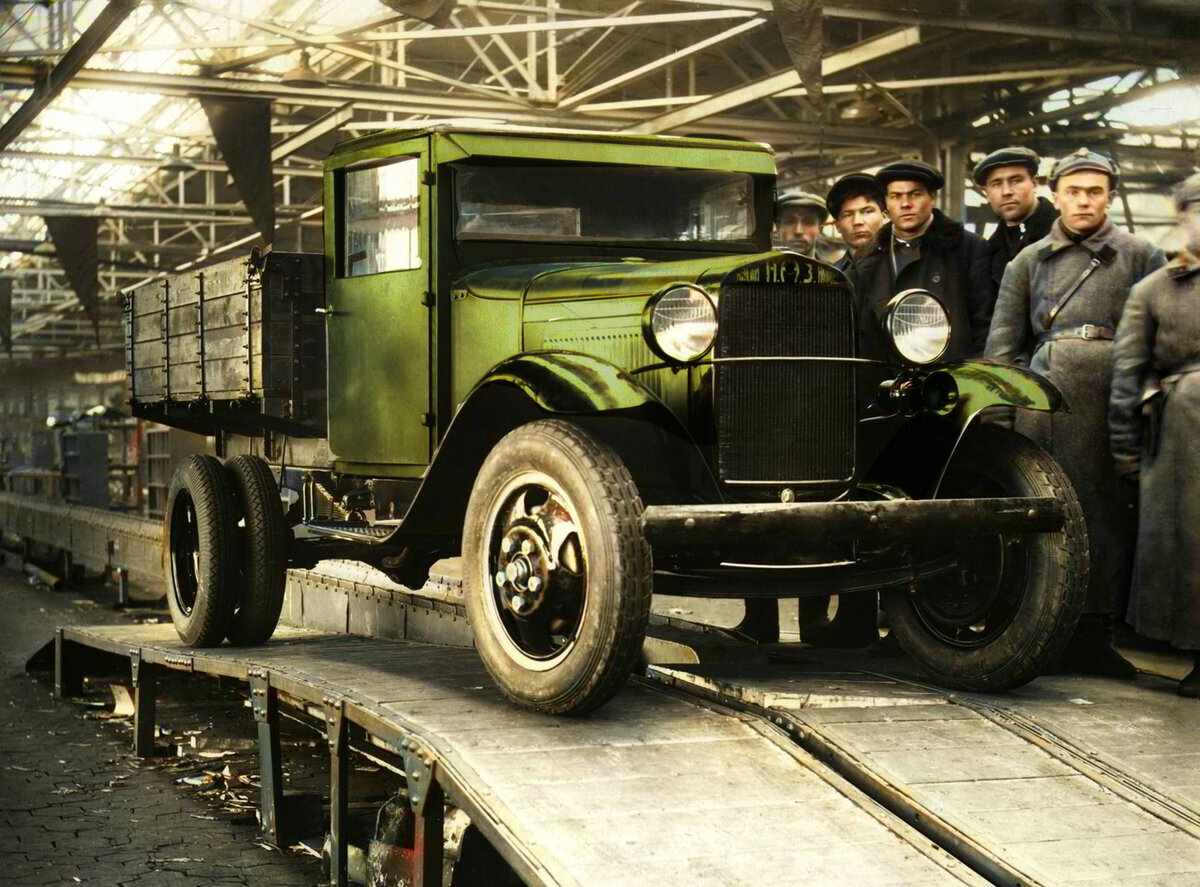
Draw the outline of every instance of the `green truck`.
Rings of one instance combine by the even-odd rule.
[[[754,600],[837,597],[844,619],[853,600],[880,600],[900,645],[943,685],[982,691],[1006,690],[1034,678],[1060,654],[1076,623],[1088,575],[1088,542],[1078,502],[1061,468],[1029,440],[977,417],[991,406],[1049,411],[1064,408],[1059,392],[1036,373],[979,361],[943,363],[950,323],[938,299],[918,289],[897,294],[882,322],[895,354],[888,361],[858,357],[855,294],[840,272],[818,261],[770,246],[776,172],[769,147],[739,140],[439,126],[374,134],[340,143],[324,163],[324,256],[267,251],[141,286],[125,294],[130,401],[136,415],[217,437],[219,458],[190,456],[173,478],[165,519],[165,572],[172,617],[183,641],[194,646],[265,643],[279,618],[287,568],[333,558],[367,561],[409,587],[420,587],[436,559],[461,554],[467,610],[480,656],[503,692],[519,704],[550,713],[585,713],[612,697],[638,662],[654,592]]]

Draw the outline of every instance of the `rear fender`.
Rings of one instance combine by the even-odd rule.
[[[631,474],[646,505],[721,500],[717,486],[696,444],[679,420],[656,396],[618,366],[593,356],[566,352],[537,352],[514,357],[499,364],[468,396],[456,414],[438,448],[428,472],[401,526],[399,539],[407,532],[458,538],[474,481],[483,461],[504,435],[525,423],[547,418],[564,418],[582,427],[618,452]]]

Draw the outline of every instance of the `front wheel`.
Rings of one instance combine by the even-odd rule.
[[[1049,454],[1023,436],[1002,427],[987,425],[972,429],[960,444],[938,494],[943,498],[1056,497],[1065,504],[1066,518],[1063,528],[1055,533],[979,536],[941,540],[923,554],[958,553],[958,567],[953,572],[910,588],[886,591],[882,597],[892,629],[905,652],[950,688],[999,693],[1024,684],[1051,666],[1069,641],[1082,609],[1088,578],[1088,541],[1082,512],[1070,480]]]
[[[524,425],[506,435],[489,454],[476,479],[464,523],[463,554],[466,607],[483,663],[506,697],[526,707],[552,714],[581,714],[599,707],[620,689],[637,660],[648,623],[652,586],[651,554],[641,529],[643,506],[631,475],[615,452],[578,427],[561,420],[541,420]]]

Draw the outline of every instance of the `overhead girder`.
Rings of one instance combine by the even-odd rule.
[[[1162,55],[1165,51],[1193,57],[1196,51],[1193,39],[1135,30],[1122,31],[1084,27],[1070,27],[1034,21],[1028,16],[999,19],[987,14],[995,9],[995,4],[977,5],[977,9],[987,9],[984,13],[966,13],[954,15],[924,12],[909,5],[902,5],[882,0],[870,2],[824,3],[823,10],[825,17],[874,22],[882,22],[1048,40],[1074,44],[1120,47],[1127,52],[1139,51],[1151,55]],[[674,5],[688,7],[709,7],[717,5],[752,12],[771,13],[773,0],[668,0]],[[1179,0],[1177,9],[1188,10],[1190,0]],[[1044,12],[1061,3],[1041,4]],[[1151,2],[1138,5],[1149,7]]]
[[[34,92],[0,127],[0,151],[12,143],[21,133],[62,91],[133,10],[137,6],[138,0],[110,0],[80,36],[77,42],[68,49],[53,68],[40,74],[33,82]]]
[[[1019,139],[1051,149],[1077,136],[1116,148],[1135,188],[1154,187],[1187,166],[1189,150],[1124,144],[1125,131],[1090,124],[1065,130],[1057,120],[1077,121],[1168,86],[1141,88],[1126,95],[1088,98],[1058,112],[1043,112],[1040,103],[1052,92],[1197,53],[1169,19],[1193,9],[1181,0],[1139,0],[1138,7],[1163,13],[1125,22],[1125,30],[1053,18],[1053,0],[1022,0],[1024,13],[1001,22],[983,0],[897,4],[876,0],[825,0],[829,112],[820,119],[794,100],[805,95],[775,32],[773,0],[660,0],[653,5],[607,0],[585,11],[538,0],[459,0],[453,27],[438,27],[393,15],[351,28],[309,29],[284,14],[286,3],[276,1],[258,19],[245,18],[247,40],[210,41],[196,18],[228,10],[211,0],[183,0],[154,6],[180,39],[169,48],[227,46],[244,52],[218,59],[194,76],[80,68],[70,86],[154,93],[172,99],[250,95],[274,99],[272,166],[282,225],[317,225],[319,209],[304,203],[323,174],[317,161],[293,152],[317,153],[331,133],[382,128],[412,118],[467,116],[505,123],[651,132],[692,132],[751,138],[776,144],[783,181],[807,183],[918,152],[932,153],[932,138],[977,149]],[[105,219],[116,242],[100,246],[110,261],[210,257],[246,246],[250,217],[221,182],[228,169],[221,160],[187,157],[196,173],[145,176],[138,197],[100,209],[70,201],[0,202],[0,214],[31,216],[94,210]],[[25,150],[0,154],[0,162],[68,161],[85,172],[92,163],[157,168],[153,142],[134,140],[91,156]],[[213,76],[247,68],[306,46],[329,83],[314,89],[287,87],[270,78]],[[915,118],[865,125],[840,121],[838,109],[864,82],[896,94]],[[44,68],[0,59],[0,86],[34,88]],[[921,35],[902,52],[862,52],[896,26]],[[1009,118],[976,128],[979,103],[1001,96]],[[135,271],[108,266],[102,270],[105,281],[129,280]],[[104,46],[103,52],[136,51],[151,46]],[[174,136],[144,129],[147,137]],[[1046,53],[1046,40],[1060,48]]]

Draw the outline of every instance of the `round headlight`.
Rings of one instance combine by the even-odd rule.
[[[657,354],[670,361],[685,362],[697,359],[709,350],[715,338],[717,327],[716,309],[706,292],[698,287],[690,285],[674,285],[653,297],[648,304],[643,315],[643,333],[651,349]]]
[[[919,364],[931,363],[941,358],[946,352],[950,339],[951,329],[948,314],[940,302],[926,290],[910,289],[895,296],[889,304],[885,321],[887,331],[896,349],[904,360]]]

